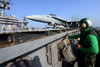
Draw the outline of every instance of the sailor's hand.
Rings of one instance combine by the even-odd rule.
[[[79,44],[77,44],[77,49],[80,49],[82,46]]]
[[[68,34],[66,37],[65,35],[65,39],[68,39]]]

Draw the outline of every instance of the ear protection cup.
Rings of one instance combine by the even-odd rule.
[[[84,28],[88,27],[87,26],[87,24],[86,23],[82,23],[81,27]]]

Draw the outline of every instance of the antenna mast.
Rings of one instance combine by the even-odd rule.
[[[0,1],[1,5],[0,6],[1,11],[1,15],[4,16],[4,9],[10,10],[9,9],[11,8],[6,5],[10,4],[8,0],[7,1],[1,0]]]

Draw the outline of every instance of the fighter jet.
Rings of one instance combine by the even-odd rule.
[[[32,20],[32,21],[36,21],[46,23],[49,25],[55,27],[53,28],[58,28],[62,26],[67,28],[68,26],[69,28],[69,24],[73,23],[71,22],[72,23],[69,22],[68,24],[66,20],[62,18],[57,16],[54,14],[50,14],[48,15],[36,15],[28,16],[25,18]]]

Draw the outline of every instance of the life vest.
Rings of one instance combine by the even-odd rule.
[[[99,38],[97,33],[91,28],[92,29],[90,29],[84,33],[85,32],[81,32],[79,44],[83,44],[84,41],[86,37],[90,34],[91,34],[97,37],[98,42],[99,42]],[[88,48],[92,46],[90,44],[85,46],[83,45],[81,46]]]

